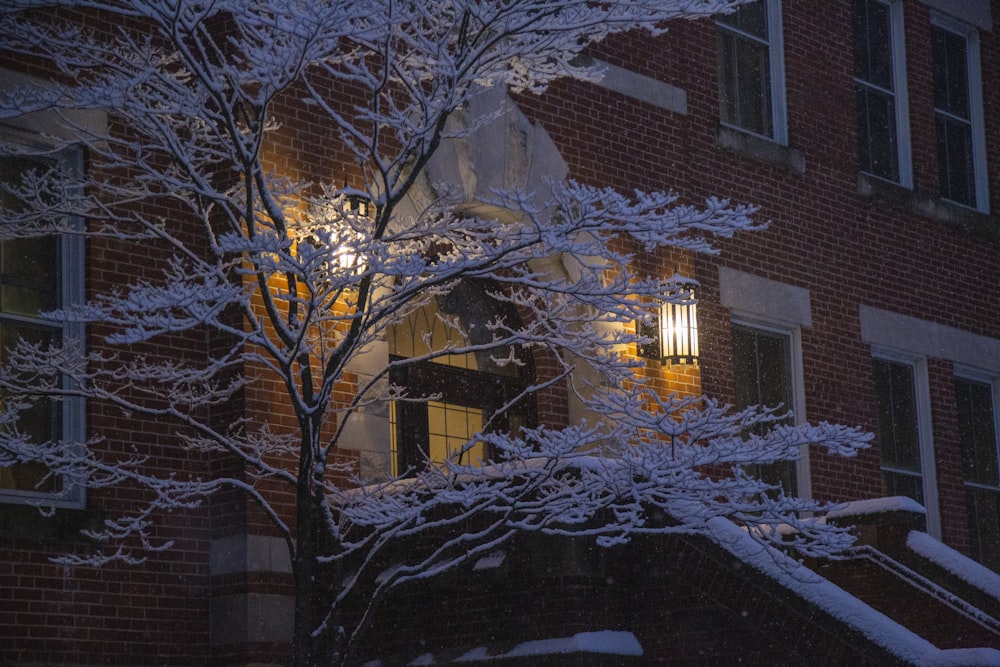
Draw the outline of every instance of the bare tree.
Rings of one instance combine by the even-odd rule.
[[[75,339],[24,337],[7,351],[0,382],[4,392],[0,467],[44,466],[53,475],[87,488],[136,483],[147,490],[146,503],[108,521],[100,536],[109,548],[66,561],[93,566],[168,546],[151,538],[150,526],[160,512],[194,506],[220,489],[236,489],[256,502],[287,542],[296,585],[295,665],[315,664],[321,646],[339,631],[339,608],[359,589],[373,600],[410,580],[434,575],[493,550],[519,531],[592,536],[607,546],[644,532],[699,533],[711,517],[730,517],[769,540],[777,523],[795,527],[795,546],[806,553],[831,554],[850,542],[846,532],[807,517],[822,505],[786,496],[747,472],[755,464],[793,460],[807,444],[850,457],[868,438],[854,429],[830,425],[754,427],[779,421],[771,410],[732,411],[708,398],[659,397],[642,379],[623,345],[642,340],[625,324],[652,317],[660,301],[685,298],[674,283],[634,271],[634,255],[668,248],[712,254],[712,239],[755,228],[752,208],[710,198],[701,206],[683,205],[673,193],[616,191],[569,181],[551,181],[544,192],[496,188],[474,206],[444,183],[430,183],[428,165],[445,142],[471,136],[499,114],[455,122],[497,89],[530,96],[561,77],[596,78],[602,74],[580,57],[589,46],[623,30],[660,31],[672,19],[702,17],[732,8],[725,0],[636,0],[593,3],[576,0],[395,0],[358,2],[122,0],[7,3],[0,24],[0,38],[13,61],[52,73],[43,86],[27,80],[0,93],[0,119],[53,113],[63,127],[42,148],[10,144],[3,155],[37,160],[5,186],[1,239],[72,236],[115,241],[143,240],[162,250],[163,271],[44,314],[47,322],[85,325],[101,342],[88,349]],[[422,403],[438,396],[388,381],[413,364],[472,354],[501,368],[523,365],[525,353],[550,360],[554,369],[525,384],[444,460],[420,462],[381,479],[363,479],[338,457],[352,448],[344,436],[357,412],[375,405]],[[237,461],[240,474],[150,470],[140,448],[130,456],[105,450],[98,432],[86,443],[32,436],[17,421],[44,401],[80,398],[181,428],[184,448]],[[472,280],[521,318],[490,317],[473,336],[461,319],[439,310],[435,322],[449,333],[443,346],[426,339],[411,356],[390,359],[372,376],[352,385],[347,376],[355,360],[426,306]],[[558,385],[566,387],[594,418],[585,423],[498,428],[499,421],[520,401]],[[275,160],[276,147],[300,118],[325,132],[315,140],[333,142],[326,181],[305,169],[290,177]],[[274,381],[295,427],[244,418],[222,425],[214,416],[262,376]],[[224,342],[201,364],[140,352],[162,341],[197,330]],[[86,148],[87,168],[81,171],[40,159],[70,145]],[[107,114],[107,127],[96,129],[74,120],[89,109]],[[277,487],[293,497],[294,516],[287,515],[269,493]],[[345,636],[332,649],[345,661],[354,636]],[[387,559],[400,542],[423,546]],[[331,154],[349,159],[351,168],[334,169]],[[317,612],[311,602],[321,590],[326,596]],[[474,516],[476,531],[456,530]],[[651,522],[654,509],[671,519]]]

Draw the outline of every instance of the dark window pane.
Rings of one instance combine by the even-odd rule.
[[[23,184],[26,173],[30,170],[37,170],[45,167],[46,163],[39,159],[26,156],[11,155],[0,157],[0,180],[7,186],[0,189],[0,204],[5,209],[15,212],[24,211],[24,206],[15,193],[9,192],[8,187],[17,188]]]
[[[725,123],[737,124],[738,114],[737,110],[738,98],[737,74],[738,70],[736,59],[736,37],[730,33],[724,31],[719,33],[719,76],[720,116]]]
[[[55,236],[11,239],[0,242],[0,311],[29,316],[35,316],[40,311],[54,309],[58,304],[58,246]],[[6,185],[18,186],[22,181],[25,174],[28,170],[46,166],[41,160],[12,156],[0,158],[0,177]],[[6,188],[0,188],[3,193],[2,207],[13,212],[23,207]]]
[[[785,335],[734,324],[732,328],[733,340],[733,359],[735,375],[736,404],[739,409],[755,405],[770,407],[782,406],[786,410],[792,409],[791,351],[790,338]],[[780,485],[786,493],[795,494],[797,489],[795,463],[791,461],[757,466],[756,475],[768,483]]]
[[[859,84],[857,87],[859,160],[862,171],[888,180],[899,181],[898,154],[894,97]]]
[[[886,90],[893,90],[892,63],[892,51],[890,11],[887,5],[871,0],[855,0],[853,11],[853,26],[855,69],[855,77]]]
[[[975,205],[975,187],[971,125],[938,114],[936,121],[937,135],[937,148],[940,190],[943,197],[952,201],[970,206]]]
[[[853,0],[853,31],[858,127],[858,144],[860,168],[863,172],[893,181],[899,181],[898,148],[893,73],[893,60],[890,9],[888,5],[872,0]]]
[[[759,331],[757,335],[760,403],[772,407],[782,406],[786,409],[791,409],[790,405],[789,348],[787,337],[780,335],[770,335]]]
[[[916,473],[921,473],[921,466],[918,437],[913,369],[909,365],[876,359],[873,364],[874,378],[878,404],[879,438],[882,465],[887,468],[912,471]]]
[[[753,405],[763,405],[769,407],[783,406],[787,409],[791,409],[790,346],[788,337],[782,334],[760,330],[745,326],[734,324],[732,329],[734,349],[734,364],[737,394],[736,399],[737,407],[741,408]]]
[[[971,543],[971,554],[974,559],[996,571],[1000,571],[1000,492],[992,490],[966,487],[966,497]]]
[[[7,314],[36,318],[39,312],[53,309],[59,305],[59,248],[57,238],[45,237],[11,239],[0,242],[0,361],[6,361],[8,351],[19,339],[48,346],[59,339],[59,329],[40,323],[34,324],[9,318]],[[59,405],[48,399],[19,397],[31,404],[20,413],[16,429],[38,443],[58,438],[61,431],[61,412]],[[0,468],[0,489],[53,493],[61,491],[62,484],[58,477],[51,476],[43,465],[32,463]],[[0,180],[16,187],[22,180],[26,170],[44,166],[43,161],[12,156],[0,158]],[[24,208],[6,188],[0,188],[3,209],[17,211]],[[0,403],[7,399],[0,393]]]
[[[939,28],[932,28],[932,42],[934,97],[936,120],[938,168],[941,195],[946,199],[969,206],[975,206],[976,200],[975,175],[974,171],[967,41],[965,36],[955,34]]]
[[[22,238],[7,240],[2,242],[2,249],[3,273],[5,277],[15,278],[27,282],[35,283],[50,290],[54,290],[56,270],[56,241],[54,237],[44,237]]]
[[[922,480],[921,476],[883,470],[883,482],[884,492],[886,496],[904,496],[909,497],[922,504],[924,504]]]
[[[61,414],[57,404],[49,399],[20,397],[31,402],[30,406],[20,412],[17,424],[18,431],[28,436],[35,442],[47,442],[59,436],[61,427]],[[49,492],[58,492],[62,486],[59,478],[47,475],[47,470],[42,464],[22,464],[0,469],[0,488],[24,491]],[[0,321],[0,361],[6,361],[7,350],[13,347],[19,339],[47,346],[58,336],[55,329],[4,320]],[[0,405],[6,399],[0,392]]]
[[[719,35],[720,112],[723,122],[764,136],[773,136],[772,120],[770,67],[770,44],[721,28]]]
[[[967,46],[965,37],[935,27],[932,31],[932,47],[935,108],[965,119],[970,119],[969,106],[968,64]]]
[[[39,312],[54,309],[58,304],[57,275],[57,240],[53,237],[14,239],[0,242],[0,308],[3,312],[31,316],[36,316]]]
[[[759,396],[756,363],[756,340],[753,330],[746,327],[734,325],[732,329],[733,343],[733,360],[735,376],[736,404],[738,408],[759,404]]]
[[[763,0],[742,5],[737,11],[719,17],[719,22],[723,23],[744,32],[766,40],[768,36],[767,27],[767,9]]]
[[[989,384],[965,379],[956,379],[956,402],[958,413],[960,442],[962,451],[964,477],[967,482],[996,486],[1000,483],[998,472],[998,461],[992,388]]]
[[[61,479],[54,475],[50,475],[48,470],[44,465],[36,463],[20,464],[0,469],[0,489],[46,493],[56,493],[62,490]]]

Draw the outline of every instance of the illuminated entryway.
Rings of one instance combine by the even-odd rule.
[[[488,324],[501,320],[516,328],[519,324],[517,313],[510,305],[492,298],[483,284],[464,280],[446,295],[436,297],[390,331],[388,338],[392,366],[390,378],[393,384],[406,389],[408,397],[417,399],[434,396],[434,400],[397,400],[390,407],[392,474],[405,475],[428,464],[454,457],[461,463],[477,465],[493,455],[483,443],[474,441],[475,434],[484,431],[514,432],[534,422],[534,404],[530,397],[516,400],[529,385],[533,375],[531,356],[521,349],[508,346],[488,347],[460,354],[444,354],[427,360],[423,357],[450,347],[487,346],[495,337]],[[513,356],[519,363],[497,363],[502,359],[509,359]]]

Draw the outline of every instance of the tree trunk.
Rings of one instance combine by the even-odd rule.
[[[316,664],[318,641],[313,632],[316,626],[315,606],[312,593],[315,589],[316,566],[314,537],[316,532],[311,525],[310,512],[300,506],[298,514],[300,522],[298,527],[297,552],[293,561],[293,571],[295,590],[295,604],[293,642],[293,667],[312,667]]]

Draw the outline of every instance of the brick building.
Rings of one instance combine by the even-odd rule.
[[[706,540],[668,540],[600,554],[581,544],[517,543],[473,585],[458,574],[385,605],[386,622],[373,641],[403,662],[429,649],[447,657],[481,645],[501,653],[520,642],[606,630],[631,633],[645,653],[634,664],[718,664],[737,652],[753,664],[905,664],[940,658],[936,650],[1000,648],[1000,585],[968,559],[1000,572],[1000,403],[1000,221],[1000,3],[995,0],[759,0],[727,18],[672,23],[666,36],[615,36],[589,54],[606,68],[601,83],[561,81],[539,96],[493,93],[481,111],[507,104],[500,120],[442,148],[426,169],[434,181],[460,183],[470,203],[481,199],[491,185],[541,187],[546,176],[649,190],[673,189],[692,202],[713,195],[756,204],[769,228],[722,242],[718,256],[649,256],[647,270],[665,275],[676,271],[697,281],[699,354],[696,365],[649,358],[646,372],[665,392],[704,393],[737,404],[791,405],[795,421],[858,424],[876,434],[871,448],[848,460],[808,451],[795,466],[760,470],[803,496],[844,502],[902,496],[914,500],[851,505],[843,520],[858,523],[862,546],[844,562],[804,564],[903,628],[889,639],[824,603],[764,572],[745,573],[748,557]],[[233,493],[164,517],[155,534],[176,544],[139,565],[71,568],[50,563],[53,556],[89,548],[77,532],[131,502],[127,489],[79,494],[69,486],[54,516],[40,519],[32,506],[37,472],[0,479],[0,664],[243,664],[281,660],[287,652],[292,610],[287,550],[250,503]],[[42,299],[71,302],[126,275],[153,275],[163,268],[156,245],[93,240],[37,250],[58,258],[62,271],[30,288]],[[177,450],[174,434],[113,407],[66,403],[58,427],[98,433],[125,454],[136,441],[152,467],[223,471],[232,461]],[[422,417],[400,410],[365,413],[352,423],[355,465],[366,475],[406,467],[414,451],[435,446],[402,426]],[[300,119],[281,134],[270,158],[276,169],[304,178],[330,172],[347,159],[330,130]],[[456,632],[457,620],[419,628],[425,645],[391,638],[429,598],[447,602],[456,619],[491,618]],[[222,425],[238,417],[274,420],[270,386],[257,384],[214,416]],[[359,384],[390,356],[417,356],[417,329],[389,339],[349,370]],[[555,393],[509,418],[566,424],[582,414],[569,395]],[[149,351],[200,360],[230,342],[185,333]],[[0,121],[6,142],[42,142],[51,120],[37,114]],[[496,371],[504,380],[476,390],[482,401],[499,401],[526,380],[516,373]],[[34,80],[46,74],[13,58],[3,59],[3,82]],[[393,381],[449,386],[452,371],[433,367],[427,374]],[[36,267],[5,268],[0,286],[16,285]],[[770,633],[807,638],[793,647],[752,639]],[[5,310],[1,321],[40,331],[46,326]],[[997,654],[983,651],[965,664],[1000,664]],[[581,601],[596,600],[606,613],[580,614]],[[98,126],[109,121],[95,111],[76,122]],[[525,603],[505,608],[495,600],[508,595]],[[443,397],[445,404],[464,407],[468,396]],[[100,346],[99,331],[88,330],[87,347]],[[473,289],[461,300],[480,304]]]

